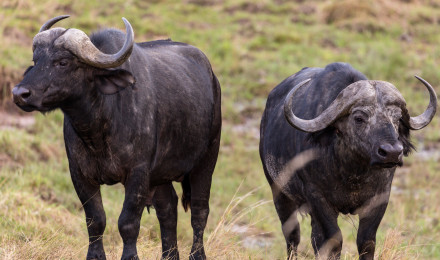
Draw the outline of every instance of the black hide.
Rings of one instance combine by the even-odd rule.
[[[23,81],[14,88],[14,99],[18,106],[27,111],[38,110],[44,112],[59,108],[64,112],[64,138],[72,180],[85,211],[90,242],[87,259],[104,259],[105,255],[102,240],[106,219],[101,199],[100,185],[122,183],[125,187],[125,200],[118,224],[124,246],[122,259],[137,258],[136,242],[139,232],[140,220],[145,207],[154,206],[160,224],[163,258],[178,259],[176,232],[178,199],[172,181],[182,182],[184,195],[182,199],[185,209],[191,207],[191,222],[194,232],[194,238],[191,259],[206,259],[203,244],[203,234],[209,211],[209,201],[211,178],[217,159],[221,130],[220,85],[206,56],[198,49],[189,45],[166,40],[134,44],[132,54],[122,66],[110,69],[101,69],[89,66],[68,51],[53,46],[52,42],[61,34],[52,30],[46,44],[35,45],[34,57],[35,65],[26,71]],[[118,30],[106,29],[92,35],[91,40],[103,53],[116,53],[123,44],[125,35]]]
[[[395,131],[392,123],[379,118],[372,126],[351,114],[343,116],[323,130],[313,133],[302,132],[289,125],[283,113],[284,101],[289,91],[300,82],[310,78],[310,82],[295,93],[293,107],[294,114],[303,119],[314,119],[328,107],[341,91],[351,84],[360,80],[366,80],[365,76],[345,63],[333,63],[324,68],[305,68],[286,79],[272,90],[268,98],[261,124],[260,154],[266,176],[272,189],[275,206],[281,222],[289,254],[295,254],[300,238],[300,234],[297,213],[303,211],[311,215],[312,231],[312,243],[317,257],[330,258],[339,258],[342,245],[342,236],[337,224],[338,214],[359,214],[360,218],[357,241],[360,259],[373,259],[374,253],[376,231],[387,207],[392,180],[397,164],[376,163],[372,154],[376,153],[372,144],[395,143],[402,147],[406,156],[412,147],[409,141],[409,130],[400,121],[396,123],[400,131]],[[351,129],[357,129],[356,124],[365,124],[362,128],[372,128],[368,136],[358,137],[352,134]],[[378,91],[377,103],[383,97]],[[381,111],[371,112],[380,115]],[[367,139],[367,145],[362,138]]]

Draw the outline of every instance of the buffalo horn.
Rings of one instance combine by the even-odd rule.
[[[417,76],[415,76],[418,80],[422,82],[428,90],[429,92],[430,97],[430,101],[428,106],[426,110],[420,115],[415,117],[410,117],[409,124],[409,128],[413,130],[418,130],[423,128],[429,124],[433,118],[436,112],[437,106],[437,96],[432,86],[426,81],[422,78]]]
[[[134,32],[129,22],[124,17],[123,19],[126,29],[126,35],[123,47],[115,54],[106,54],[97,49],[88,36],[83,32],[77,29],[70,29],[56,40],[55,44],[63,47],[73,53],[84,62],[95,67],[102,68],[113,68],[119,66],[125,62],[131,54],[134,43]]]
[[[306,120],[299,118],[293,113],[292,106],[295,92],[302,86],[309,82],[310,78],[296,85],[288,94],[284,102],[284,114],[288,122],[294,127],[302,131],[313,133],[324,129],[338,119],[342,115],[348,113],[351,106],[359,100],[371,98],[375,96],[375,89],[369,84],[365,85],[365,81],[359,81],[351,84],[342,91],[330,105],[328,108],[323,111],[320,115],[315,118],[310,120]],[[364,87],[360,88],[359,84],[364,85]]]
[[[67,18],[71,16],[68,15],[62,15],[53,18],[49,20],[44,24],[42,26],[39,31],[40,32],[46,31],[46,30],[50,29],[53,25],[59,21]]]

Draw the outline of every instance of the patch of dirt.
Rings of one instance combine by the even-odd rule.
[[[257,249],[266,248],[270,247],[273,243],[273,238],[274,240],[273,234],[265,232],[263,232],[253,227],[246,225],[245,225],[236,224],[232,226],[231,231],[234,233],[238,234],[241,238],[241,242],[243,246],[243,247],[251,249]]]
[[[225,8],[224,11],[232,15],[239,11],[244,12],[252,13],[253,14],[262,13],[271,14],[278,13],[278,14],[282,13],[286,13],[289,11],[287,10],[278,10],[278,11],[271,9],[269,5],[265,3],[253,2],[243,2],[243,3],[228,7]]]
[[[247,136],[253,139],[257,142],[259,141],[260,135],[260,127],[259,129],[260,120],[252,118],[247,118],[240,124],[235,124],[232,128],[233,131],[243,136]]]
[[[308,4],[304,4],[300,6],[299,5],[298,12],[306,15],[310,15],[315,14],[317,10],[316,6]]]
[[[384,31],[387,25],[401,21],[406,24],[406,21],[408,5],[402,3],[398,1],[381,0],[364,2],[355,0],[344,0],[340,1],[334,1],[323,8],[322,18],[326,24],[334,24],[341,28],[347,29],[361,33],[368,32],[374,33],[377,32]]]
[[[188,29],[189,28],[192,29],[205,30],[209,30],[213,28],[214,27],[210,24],[205,22],[196,22],[192,21],[187,24]]]
[[[38,187],[38,191],[37,193],[42,200],[52,204],[62,204],[58,198],[56,197],[56,193],[49,187],[46,186],[46,185],[42,185]]]
[[[237,113],[239,113],[242,119],[245,120],[249,119],[260,120],[265,106],[266,101],[265,100],[257,99],[253,99],[255,100],[248,101],[244,101],[238,102],[234,104],[234,107]],[[264,75],[261,75],[260,79],[261,78],[265,76],[265,72],[261,71]],[[263,84],[265,82],[259,82],[259,84]]]
[[[73,16],[76,16],[76,12],[75,11],[72,7],[71,4],[58,4],[56,7],[56,13],[65,14],[69,14]]]
[[[238,5],[233,6],[229,7],[226,8],[225,11],[231,14],[233,14],[238,11],[241,11],[253,13],[258,13],[267,11],[267,8],[266,8],[264,3],[253,3],[245,2]]]
[[[20,164],[13,160],[9,155],[2,153],[0,153],[0,169],[5,166],[17,167],[21,165]]]
[[[192,4],[202,6],[211,6],[220,5],[224,3],[224,0],[212,0],[208,1],[204,0],[185,0],[184,2],[187,4]]]
[[[431,142],[424,144],[423,142],[420,148],[419,146],[414,154],[419,160],[423,161],[427,161],[432,160],[439,161],[440,159],[440,143],[438,142]]]
[[[26,3],[23,3],[26,1],[12,0],[2,0],[1,3],[1,7],[5,9],[9,9],[13,10],[26,7]]]
[[[292,2],[301,3],[305,2],[307,0],[274,0],[274,3],[278,5],[282,5],[283,4]]]
[[[3,33],[3,37],[14,44],[16,44],[22,46],[29,46],[29,45],[32,41],[32,39],[28,36],[21,30],[15,27],[11,26],[8,26],[4,28]]]
[[[18,114],[8,113],[4,111],[0,111],[0,130],[3,129],[23,128],[26,129],[30,128],[31,126],[35,124],[35,120],[33,116],[31,115],[20,115]]]

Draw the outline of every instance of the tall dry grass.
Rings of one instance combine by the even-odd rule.
[[[206,244],[207,255],[212,259],[247,259],[249,256],[244,252],[240,243],[240,238],[238,233],[233,230],[239,225],[245,229],[251,228],[256,223],[245,224],[243,227],[243,219],[249,214],[257,208],[271,202],[268,200],[261,200],[243,208],[238,210],[238,208],[243,201],[253,195],[258,188],[247,193],[241,196],[237,196],[241,186],[240,185],[233,197],[217,224],[215,228],[208,238]]]

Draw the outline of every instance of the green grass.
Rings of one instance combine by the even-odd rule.
[[[422,76],[440,91],[438,18],[440,14],[440,4],[436,1],[407,1],[387,0],[358,2],[354,0],[334,1],[301,1],[199,0],[108,1],[104,4],[93,1],[64,0],[34,1],[3,0],[0,4],[0,66],[6,77],[0,78],[0,87],[7,90],[20,81],[20,76],[32,60],[31,46],[33,37],[46,20],[59,14],[70,14],[71,18],[61,21],[58,26],[78,28],[88,33],[104,27],[124,28],[121,17],[126,17],[133,25],[136,42],[167,38],[195,45],[207,55],[222,86],[223,127],[221,149],[213,180],[210,205],[211,211],[206,231],[207,255],[212,259],[285,259],[286,253],[280,225],[272,201],[272,196],[263,173],[258,153],[259,123],[268,92],[285,78],[304,67],[322,67],[331,62],[338,61],[349,62],[369,78],[390,81],[401,91],[412,115],[420,114],[428,103],[426,90],[412,75]],[[87,249],[87,232],[82,209],[71,183],[62,135],[62,113],[58,111],[47,115],[35,114],[36,123],[27,129],[3,128],[0,124],[0,231],[0,259],[80,259],[85,257]],[[440,259],[440,206],[438,202],[440,195],[439,162],[434,158],[419,158],[416,152],[406,160],[406,166],[396,172],[390,204],[378,232],[377,259]],[[117,221],[124,197],[122,185],[102,186],[103,199],[108,221],[104,239],[108,259],[118,259],[122,251],[122,242],[117,229]],[[140,257],[157,260],[160,255],[160,232],[154,209],[150,214],[144,213],[138,244]],[[339,220],[344,236],[343,259],[357,259],[356,238],[357,217],[341,216]],[[412,133],[416,146],[437,149],[440,138],[440,123],[437,116],[428,128]],[[182,258],[187,258],[191,244],[190,215],[179,206],[178,239]],[[300,259],[314,259],[310,241],[310,217],[305,216],[301,222]],[[248,237],[270,243],[253,249],[246,243]],[[245,234],[234,231],[247,227]],[[181,193],[180,185],[176,184],[176,190]]]

